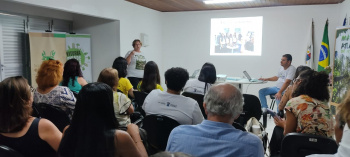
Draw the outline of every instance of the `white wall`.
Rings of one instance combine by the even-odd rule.
[[[73,19],[75,32],[79,34],[91,34],[91,52],[93,52],[91,56],[92,74],[92,80],[97,81],[99,74],[103,69],[107,67],[111,67],[114,60],[116,56],[119,56],[120,52],[120,25],[118,20],[111,20],[101,19],[93,17],[81,15],[75,15]]]
[[[280,60],[283,54],[290,53],[293,57],[293,65],[297,66],[304,63],[304,57],[306,49],[306,44],[312,18],[314,19],[315,33],[314,37],[315,59],[318,60],[319,52],[325,23],[327,18],[329,19],[329,28],[330,50],[334,51],[334,46],[335,27],[343,24],[339,18],[339,4],[333,5],[320,5],[298,6],[276,7],[257,8],[216,11],[180,12],[166,13],[163,14],[163,40],[164,38],[163,49],[164,53],[162,58],[165,69],[176,66],[186,67],[191,74],[196,69],[200,69],[205,62],[210,62],[214,64],[219,74],[226,74],[229,76],[243,77],[243,70],[247,70],[254,78],[275,76],[280,66]],[[263,16],[263,29],[262,56],[209,56],[210,42],[210,18],[217,18],[240,17],[248,17],[251,16]],[[274,82],[261,85],[250,85],[247,91],[247,85],[243,86],[244,93],[248,93],[257,95],[260,88],[274,85]]]

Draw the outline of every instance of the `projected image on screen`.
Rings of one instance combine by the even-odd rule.
[[[211,19],[211,34],[210,51],[210,55],[246,55],[259,56],[261,55],[262,35],[262,23],[263,19],[261,15],[257,17],[251,17],[229,18],[215,18]]]

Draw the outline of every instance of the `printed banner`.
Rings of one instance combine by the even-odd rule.
[[[345,27],[341,28],[337,28],[336,32],[335,51],[333,77],[333,89],[332,102],[337,103],[339,104],[343,99],[346,93],[350,88],[350,78],[349,74],[350,70],[350,63],[349,65],[350,59],[350,28],[346,28]]]
[[[31,81],[32,87],[36,88],[37,87],[36,78],[37,72],[42,62],[42,61],[52,59],[61,61],[63,65],[66,61],[66,48],[65,50],[66,42],[66,34],[58,33],[47,33],[29,32],[30,51],[31,71]]]
[[[91,59],[91,35],[87,35],[67,34],[66,37],[66,50],[67,60],[74,58],[78,60],[80,64],[84,79],[89,83],[93,82],[92,81]]]

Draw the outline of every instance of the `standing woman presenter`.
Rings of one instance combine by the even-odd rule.
[[[140,50],[142,45],[142,43],[139,39],[135,39],[132,43],[132,45],[134,48],[133,50],[129,51],[128,52],[125,57],[127,61],[128,65],[127,71],[128,75],[127,76],[134,88],[135,89],[136,89],[139,82],[140,81],[142,80],[144,71],[144,68],[147,61],[146,62],[146,57],[145,52],[141,52]]]

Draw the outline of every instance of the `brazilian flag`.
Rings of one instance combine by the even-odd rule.
[[[327,66],[329,66],[330,62],[330,54],[329,47],[328,30],[328,18],[325,25],[324,32],[321,47],[320,52],[318,66],[318,71],[324,71]]]

